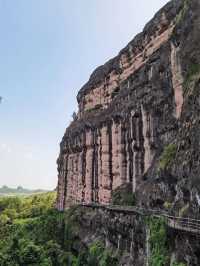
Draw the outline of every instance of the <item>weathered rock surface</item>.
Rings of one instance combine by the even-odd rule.
[[[200,0],[172,0],[158,12],[155,16],[145,27],[143,32],[139,34],[114,58],[94,71],[89,80],[80,91],[77,98],[79,106],[77,117],[66,130],[60,146],[60,154],[58,160],[58,191],[57,208],[62,210],[75,203],[94,202],[110,204],[112,192],[122,185],[131,184],[132,190],[135,194],[137,204],[146,208],[154,208],[164,210],[177,216],[194,218],[200,220],[200,69]],[[144,243],[146,238],[145,226],[140,217],[108,213],[104,213],[93,211],[94,216],[82,219],[83,227],[87,229],[81,239],[92,239],[94,235],[101,236],[106,243],[117,249],[126,250],[129,255],[122,258],[122,265],[146,265],[146,247]],[[198,239],[181,232],[169,232],[171,264],[175,261],[182,261],[187,265],[200,265]]]
[[[114,212],[106,210],[89,208],[80,207],[73,210],[73,224],[76,224],[77,229],[76,233],[76,237],[78,240],[78,248],[75,242],[74,245],[74,250],[75,248],[78,254],[82,248],[90,246],[93,243],[97,241],[101,241],[105,246],[107,250],[112,250],[116,254],[120,254],[119,259],[119,265],[125,265],[130,266],[134,265],[141,266],[146,265],[147,261],[146,251],[146,229],[143,217],[137,215],[131,215],[125,212],[123,213]]]
[[[110,203],[112,191],[124,184],[131,183],[132,189],[136,194],[138,204],[146,206],[164,208],[167,204],[174,211],[179,213],[184,207],[191,215],[197,215],[200,204],[200,195],[199,178],[200,170],[199,133],[199,76],[200,52],[199,48],[200,38],[199,30],[200,20],[200,2],[196,0],[173,0],[163,7],[145,27],[143,32],[139,34],[114,58],[94,71],[89,80],[80,91],[78,95],[79,111],[77,117],[66,130],[60,146],[60,154],[58,160],[58,195],[57,206],[60,211],[77,202],[97,202],[105,204]],[[176,145],[176,152],[170,163],[163,169],[159,166],[163,151],[170,144]]]
[[[100,208],[96,208],[92,207],[76,207],[73,211],[73,217],[71,221],[75,228],[73,232],[74,234],[73,250],[78,254],[83,250],[95,242],[99,241],[103,243],[106,249],[111,251],[118,257],[119,261],[118,265],[123,266],[146,266],[151,265],[151,243],[153,238],[156,241],[163,241],[150,237],[149,227],[144,216],[138,214],[134,214],[126,211],[122,211],[108,210]],[[174,264],[177,265],[185,265],[196,266],[200,265],[200,255],[199,238],[193,235],[189,235],[185,232],[181,232],[167,228],[165,237],[167,252],[166,256],[168,257],[166,266],[170,265],[174,265],[173,263],[181,262],[185,264]],[[158,258],[158,262],[162,262],[162,258]]]

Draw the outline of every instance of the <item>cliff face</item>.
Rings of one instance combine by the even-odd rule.
[[[76,118],[66,130],[60,146],[60,154],[58,160],[58,191],[57,208],[62,210],[76,202],[97,202],[106,204],[110,202],[112,192],[121,185],[131,182],[133,191],[137,194],[138,204],[163,207],[167,201],[182,208],[188,203],[193,210],[200,200],[197,187],[190,192],[192,185],[199,176],[199,162],[200,154],[197,149],[199,145],[199,137],[197,133],[199,126],[199,106],[200,102],[198,89],[200,54],[198,45],[200,40],[199,29],[199,20],[200,4],[198,0],[173,0],[163,7],[145,27],[142,33],[138,34],[119,54],[104,65],[96,69],[86,84],[80,91],[77,98],[79,106],[79,111]],[[175,156],[171,162],[161,167],[160,162],[163,156],[163,151],[168,145],[173,145],[175,152]]]
[[[125,208],[118,209],[93,207],[92,203],[90,206],[78,206],[70,208],[70,220],[66,225],[66,229],[70,230],[72,242],[72,250],[77,254],[79,254],[95,243],[102,243],[103,247],[113,256],[118,258],[118,262],[114,264],[108,262],[104,265],[137,266],[156,266],[160,265],[173,266],[200,266],[200,256],[199,237],[197,237],[184,231],[175,230],[172,228],[166,228],[163,224],[163,220],[159,220],[155,219],[150,222],[142,215],[136,212],[132,212],[132,213]],[[99,261],[90,265],[101,265]]]

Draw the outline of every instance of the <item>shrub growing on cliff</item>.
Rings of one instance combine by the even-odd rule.
[[[136,202],[135,194],[132,191],[132,185],[130,184],[126,184],[121,186],[114,191],[112,193],[112,203],[113,205],[130,206],[134,206]]]
[[[165,147],[160,159],[159,166],[160,169],[162,170],[166,169],[173,160],[175,158],[176,152],[176,145],[174,144],[169,144],[169,145]]]
[[[150,218],[148,222],[149,229],[150,233],[150,237],[149,240],[151,253],[150,260],[150,266],[163,266],[168,265],[169,260],[168,253],[167,238],[166,223],[164,219],[162,218]]]
[[[99,242],[98,240],[97,242],[95,242],[90,246],[89,253],[88,262],[88,266],[98,265],[98,261],[99,262],[104,251],[103,243]]]
[[[98,241],[96,241],[90,246],[88,260],[87,266],[95,266],[93,265],[100,266],[116,266],[118,265],[118,261],[117,258],[112,255],[111,251],[110,251],[106,249],[105,248],[102,242]]]
[[[186,93],[190,87],[192,83],[195,83],[200,77],[200,64],[195,63],[195,64],[190,65],[190,67],[189,68],[183,84],[184,92]]]
[[[183,19],[184,18],[189,7],[189,0],[184,0],[183,2],[183,6],[178,14],[175,19],[175,21],[176,25],[180,23]]]

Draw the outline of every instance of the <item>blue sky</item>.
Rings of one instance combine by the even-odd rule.
[[[3,101],[0,107],[0,186],[5,184],[14,187],[20,185],[31,188],[44,188],[51,189],[56,187],[57,179],[56,161],[59,151],[59,144],[73,112],[77,108],[76,101],[76,95],[81,86],[88,80],[89,76],[94,69],[118,53],[137,33],[141,31],[146,22],[151,19],[155,12],[167,2],[166,0],[136,0],[26,0],[0,0],[0,96],[3,96]]]

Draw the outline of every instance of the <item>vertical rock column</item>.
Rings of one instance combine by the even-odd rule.
[[[151,165],[155,153],[153,149],[152,150],[152,145],[154,142],[154,125],[153,118],[149,113],[145,111],[144,107],[143,106],[141,107],[142,113],[143,132],[144,142],[144,172],[145,174]]]
[[[121,183],[120,168],[120,163],[119,152],[121,139],[120,138],[120,124],[113,122],[112,129],[112,163],[113,181],[113,189],[115,189],[123,183]]]
[[[64,206],[67,207],[74,203],[73,186],[74,179],[73,178],[73,154],[70,154],[68,157],[67,174],[67,182],[65,190],[66,197],[65,195],[65,201]]]
[[[99,201],[103,204],[107,204],[110,202],[112,189],[112,178],[110,175],[110,156],[109,133],[108,128],[109,127],[105,126],[101,128],[101,143],[102,147],[101,154],[101,161],[102,163],[101,174],[99,177],[100,184],[99,197]]]
[[[73,153],[68,156],[67,175],[66,181],[67,179],[66,188],[66,194],[65,199],[66,197],[65,206],[69,206],[78,202],[79,202],[78,196],[79,192],[79,164],[78,166],[79,160],[79,153]]]
[[[125,131],[123,131],[122,123],[117,123],[113,122],[112,129],[112,163],[113,183],[113,189],[115,189],[123,184],[127,182],[127,178],[126,165],[127,167],[125,152],[126,154],[125,145]]]
[[[84,150],[82,146],[82,150],[78,155],[78,183],[77,200],[79,202],[83,202],[83,193],[84,189],[83,174],[84,176],[83,166],[84,160],[83,162]]]
[[[86,165],[85,182],[85,201],[86,203],[90,203],[92,200],[92,176],[93,158],[93,154],[94,156],[93,149],[93,135],[91,131],[91,130],[86,132]]]
[[[126,144],[126,130],[125,125],[123,122],[120,126],[120,140],[121,138],[119,150],[119,155],[120,161],[119,159],[120,165],[120,171],[121,183],[123,183],[123,184],[127,182],[127,161]]]
[[[132,144],[133,154],[133,192],[137,191],[136,190],[137,184],[139,183],[144,172],[144,149],[143,145],[144,141],[143,136],[143,130],[142,123],[141,112],[137,111],[133,117],[132,120],[132,128],[133,140]]]
[[[81,201],[84,202],[85,202],[85,197],[86,181],[86,156],[87,152],[86,139],[86,133],[85,131],[82,135],[82,144],[81,161],[81,174],[80,172],[82,181],[81,184],[82,182],[82,189],[81,194],[82,192]]]
[[[83,159],[84,150],[83,148],[82,152],[67,154],[63,157],[63,165],[61,169],[60,171],[59,169],[59,174],[62,178],[62,186],[60,186],[59,190],[59,194],[63,194],[59,196],[60,200],[59,204],[61,208],[64,208],[76,203],[84,201],[83,200],[83,192],[84,188],[83,177],[84,172],[83,171],[83,164],[84,160]]]
[[[134,112],[131,112],[130,116],[127,122],[126,139],[126,150],[127,170],[127,181],[128,183],[132,183],[133,181],[133,144],[132,146],[133,140],[133,128],[132,124],[133,122],[133,118]]]
[[[81,200],[80,193],[81,195],[82,188],[82,184],[80,184],[81,176],[80,177],[81,172],[80,165],[80,154],[81,153],[77,152],[74,157],[75,157],[74,160],[75,160],[74,163],[74,190],[73,188],[74,193],[75,203],[79,203]]]
[[[183,101],[183,87],[182,89],[183,80],[180,62],[178,55],[179,47],[175,47],[175,46],[171,41],[171,61],[172,79],[173,87],[174,91],[175,103],[175,115],[177,119],[180,117],[182,109]]]
[[[102,191],[102,177],[103,173],[102,166],[102,134],[101,129],[98,129],[97,144],[98,149],[97,151],[98,155],[98,202],[99,200],[99,193],[102,193],[100,192],[99,191],[99,190]]]
[[[67,192],[68,187],[67,189],[68,183],[68,157],[69,157],[68,153],[64,155],[64,163],[63,168],[64,166],[63,171],[64,183],[63,198],[63,209],[65,209],[65,202],[66,204],[65,200],[67,196],[67,194],[68,190]]]
[[[58,181],[58,185],[57,192],[58,190],[57,201],[57,206],[58,210],[64,210],[65,191],[65,186],[66,188],[65,181],[66,183],[65,176],[63,167],[63,163],[59,163],[58,166],[59,177]]]
[[[93,194],[92,195],[92,199],[94,202],[98,202],[99,200],[99,190],[98,173],[98,165],[99,161],[98,158],[99,154],[98,149],[99,149],[98,140],[98,130],[95,130],[93,133],[93,154],[92,171],[92,190]]]
[[[74,204],[75,203],[77,202],[77,198],[78,190],[77,192],[78,186],[78,170],[77,166],[78,166],[77,158],[77,154],[75,152],[72,156],[71,154],[71,177],[73,181],[71,185],[71,200]]]

